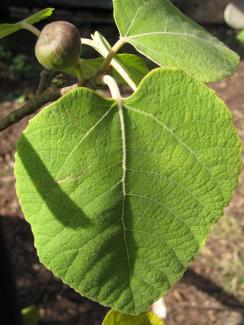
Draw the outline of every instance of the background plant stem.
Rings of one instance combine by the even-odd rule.
[[[6,129],[12,125],[15,124],[25,117],[33,113],[48,103],[56,100],[62,96],[62,89],[66,80],[62,77],[64,76],[59,76],[53,80],[51,85],[45,90],[42,93],[35,96],[27,103],[17,110],[11,113],[7,116],[4,119],[0,120],[0,132]]]

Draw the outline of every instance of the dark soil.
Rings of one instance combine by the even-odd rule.
[[[38,306],[40,317],[41,319],[40,324],[60,324],[64,325],[73,324],[100,324],[107,310],[100,305],[82,297],[60,281],[49,271],[45,267],[39,263],[35,248],[33,242],[33,236],[29,225],[22,219],[18,218],[2,217],[2,222],[7,239],[7,243],[10,254],[13,272],[16,280],[17,288],[18,300],[21,308],[34,304]]]
[[[242,174],[239,188],[234,196],[231,204],[221,221],[216,225],[204,249],[180,282],[174,287],[166,297],[166,303],[168,311],[167,325],[244,325],[244,187],[244,174]],[[82,297],[52,275],[52,273],[39,263],[33,243],[33,238],[30,227],[24,220],[15,192],[15,182],[13,171],[16,142],[28,122],[28,117],[16,125],[3,132],[0,136],[0,213],[9,250],[12,267],[17,286],[18,301],[21,308],[34,304],[38,307],[40,318],[40,324],[61,325],[90,325],[100,324],[106,312],[105,308]],[[225,101],[232,111],[234,122],[244,144],[244,62],[243,60],[238,71],[234,76],[217,84],[211,85]],[[22,82],[9,79],[2,79],[0,87],[1,99],[6,92],[12,94],[20,88],[28,89],[29,97],[33,92],[35,86],[30,81]],[[12,101],[4,99],[0,104],[0,118],[21,106],[17,99]]]

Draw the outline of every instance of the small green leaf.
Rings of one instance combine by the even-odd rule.
[[[47,17],[51,16],[54,10],[53,8],[46,8],[36,13],[21,21],[17,23],[12,24],[6,23],[0,25],[0,39],[9,35],[19,30],[23,29],[25,24],[33,25],[34,24],[42,20],[47,18]]]
[[[120,62],[121,66],[126,67],[127,70],[131,78],[137,86],[140,82],[146,75],[149,71],[143,59],[137,56],[138,55],[128,54],[117,54],[116,59]],[[94,77],[104,60],[104,58],[100,57],[101,58],[94,59],[82,60],[82,66],[85,77],[87,79]],[[117,72],[117,71],[113,69],[112,74],[119,84],[122,85],[126,84],[124,80]]]
[[[54,8],[46,8],[24,19],[25,20],[21,21],[32,25],[33,24],[34,24],[49,17],[53,14]]]
[[[5,23],[0,25],[0,39],[1,39],[21,29],[23,28],[17,24],[19,23],[13,24],[11,24]]]
[[[114,16],[121,35],[124,37],[125,41],[131,44],[140,52],[156,63],[160,65],[174,66],[182,69],[196,78],[202,81],[214,81],[222,79],[226,76],[232,74],[236,69],[239,63],[239,58],[237,54],[232,51],[201,27],[184,15],[168,0],[113,0],[114,4]]]
[[[228,109],[214,92],[182,71],[170,68],[159,68],[148,74],[142,81],[134,95],[121,101],[102,98],[94,92],[85,88],[77,88],[46,108],[31,121],[18,142],[15,167],[16,187],[22,209],[27,220],[31,224],[40,261],[81,294],[124,313],[137,315],[147,310],[152,303],[167,292],[182,275],[188,264],[196,255],[203,245],[212,226],[222,215],[237,185],[240,171],[240,143]]]
[[[144,77],[149,73],[149,69],[146,65],[144,60],[136,55],[130,54],[119,54],[114,58],[118,58],[119,62],[120,62],[121,66],[127,69],[129,75],[136,85],[140,85],[139,84]],[[127,84],[124,80],[116,70],[114,70],[113,74],[114,78],[118,81],[118,83],[122,85]]]
[[[39,318],[38,311],[37,307],[34,305],[27,307],[21,310],[21,313],[24,321],[24,325],[38,325]]]
[[[102,324],[103,325],[164,325],[165,323],[153,313],[151,312],[146,312],[138,316],[132,316],[123,314],[114,310],[111,310],[106,316]]]
[[[244,48],[244,30],[241,31],[237,34],[236,39],[239,45]]]

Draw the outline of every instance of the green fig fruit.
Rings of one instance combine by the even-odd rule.
[[[35,48],[35,53],[37,58],[41,65],[48,69],[53,70],[63,70],[68,69],[72,67],[77,64],[80,58],[81,49],[81,45],[80,34],[77,28],[72,24],[68,22],[64,21],[57,21],[48,24],[44,27],[37,41]]]

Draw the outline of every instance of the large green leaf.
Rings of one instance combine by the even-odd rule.
[[[124,37],[125,41],[130,43],[140,52],[148,57],[152,60],[160,65],[168,65],[177,67],[182,69],[193,76],[202,81],[214,81],[219,80],[234,72],[239,62],[239,58],[237,54],[232,51],[197,24],[185,16],[168,0],[113,0],[114,4],[114,12],[116,23],[122,36]]]
[[[163,325],[165,324],[158,316],[151,312],[147,312],[143,313],[138,316],[134,316],[128,315],[123,314],[114,310],[111,310],[106,316],[102,324],[103,325]]]
[[[11,23],[13,24],[5,23],[0,25],[0,39],[9,35],[15,32],[24,28],[25,28],[25,24],[33,25],[34,24],[52,15],[54,9],[52,8],[47,8],[40,11],[17,23]]]
[[[15,169],[17,191],[25,217],[32,227],[40,260],[65,282],[83,295],[122,312],[136,315],[146,310],[150,304],[166,292],[182,276],[187,264],[198,252],[204,243],[211,226],[218,220],[237,185],[240,168],[240,144],[228,110],[222,101],[218,99],[213,91],[180,70],[159,68],[148,74],[139,86],[135,94],[121,102],[102,98],[93,91],[83,88],[76,89],[46,108],[33,119],[18,142]]]

